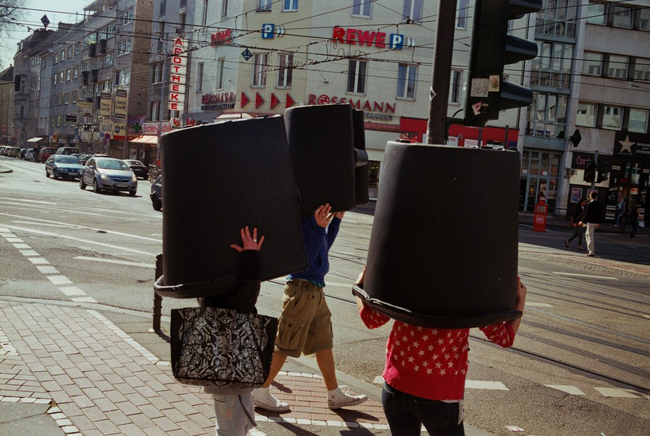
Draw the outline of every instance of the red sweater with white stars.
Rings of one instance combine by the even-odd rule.
[[[469,329],[437,329],[415,326],[395,320],[387,345],[386,365],[383,374],[384,380],[391,386],[403,392],[425,399],[455,401],[463,399],[468,363],[468,347]],[[508,322],[500,323],[480,328],[490,341],[504,348],[510,347],[513,343],[515,335],[512,325]],[[380,327],[388,322],[390,318],[364,305],[360,315],[365,325],[371,329]]]

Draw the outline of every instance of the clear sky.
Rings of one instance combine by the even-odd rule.
[[[43,28],[41,17],[46,14],[50,22],[48,29],[57,30],[57,26],[59,22],[67,22],[72,23],[79,21],[83,18],[83,8],[91,3],[91,0],[24,0],[21,4],[21,8],[26,8],[24,11],[24,18],[17,20],[18,24],[10,25],[8,29],[9,38],[0,40],[0,68],[3,69],[14,63],[13,60],[17,47],[17,43],[34,31],[28,29]],[[75,18],[75,12],[78,14]]]

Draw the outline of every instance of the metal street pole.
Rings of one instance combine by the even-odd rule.
[[[447,138],[447,115],[453,50],[457,0],[438,0],[438,13],[436,39],[434,50],[434,57],[427,133],[427,144],[444,144]]]

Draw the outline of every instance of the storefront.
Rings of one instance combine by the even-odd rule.
[[[561,153],[544,150],[525,149],[522,154],[522,160],[520,176],[520,182],[519,209],[523,211],[532,211],[535,206],[542,196],[548,205],[548,213],[554,213],[556,208],[560,171]]]
[[[648,186],[650,175],[650,134],[638,134],[618,131],[613,149],[612,166],[610,177],[610,186],[607,197],[607,206],[608,212],[615,208],[620,199],[626,201],[626,212],[629,213],[636,204],[640,202],[642,215],[646,221],[645,210],[648,206]],[[607,219],[614,220],[614,214],[608,213]]]

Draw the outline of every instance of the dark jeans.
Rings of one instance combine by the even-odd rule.
[[[578,245],[581,246],[583,245],[583,239],[585,231],[585,228],[581,226],[576,226],[573,234],[568,240],[568,242],[570,242],[577,237],[578,239]]]
[[[423,424],[431,436],[465,436],[463,423],[458,423],[460,410],[459,403],[448,403],[440,401],[429,400],[407,394],[385,383],[382,392],[382,404],[391,432],[392,436],[419,436]]]

